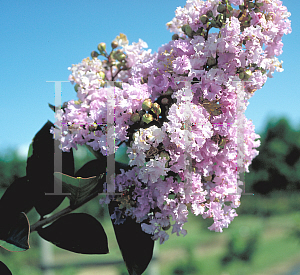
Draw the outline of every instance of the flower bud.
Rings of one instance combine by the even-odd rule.
[[[211,57],[208,58],[207,63],[208,66],[212,66],[216,64],[216,59],[215,58],[211,56]]]
[[[182,29],[186,35],[188,35],[190,38],[192,36],[193,32],[192,28],[188,25],[184,25],[182,28]]]
[[[89,125],[88,128],[90,132],[91,130],[91,132],[96,130],[98,126],[95,122],[93,125]]]
[[[211,181],[212,180],[212,176],[210,175],[206,177],[204,177],[202,178],[206,181]]]
[[[173,42],[174,40],[178,40],[179,39],[179,35],[177,34],[173,34],[172,38]]]
[[[172,95],[173,93],[173,91],[171,87],[169,87],[165,93],[165,95]]]
[[[105,79],[105,73],[102,71],[101,70],[98,74],[101,79]]]
[[[165,231],[167,231],[169,228],[170,230],[171,224],[168,225],[164,227],[161,228]]]
[[[239,74],[239,78],[242,80],[243,80],[245,76],[244,72],[240,72]]]
[[[168,153],[164,151],[162,151],[161,153],[160,151],[159,157],[162,158],[166,158],[167,161],[170,160],[170,157]]]
[[[150,110],[152,106],[152,102],[151,99],[145,99],[143,103],[142,104],[142,109],[146,111]]]
[[[77,93],[78,91],[79,85],[77,84],[75,84],[74,89]]]
[[[130,120],[135,123],[136,122],[140,121],[140,115],[137,113],[135,113],[131,115]]]
[[[221,4],[217,7],[217,10],[219,13],[223,13],[226,9],[225,5]]]
[[[203,15],[200,17],[200,21],[204,24],[206,24],[209,20],[207,16],[208,15]]]
[[[210,18],[213,16],[213,12],[210,10],[206,12],[206,16]]]
[[[123,52],[122,54],[116,56],[116,57],[118,61],[125,60],[126,56]]]
[[[114,49],[118,47],[118,42],[116,41],[114,41],[111,43],[111,47]]]
[[[168,98],[164,98],[161,100],[161,104],[166,105],[169,103],[169,99]]]
[[[224,16],[223,14],[218,14],[216,18],[217,21],[220,22],[223,20]]]
[[[97,49],[98,47],[99,52],[102,53],[106,51],[106,45],[103,41],[102,43],[99,43]]]
[[[99,53],[95,51],[92,51],[91,54],[92,59],[93,58],[97,58],[99,55]]]
[[[105,86],[106,82],[103,80],[98,81],[100,82],[100,86],[103,87]]]
[[[248,70],[245,71],[245,77],[244,77],[247,81],[252,75],[252,71],[248,69]]]
[[[149,123],[153,121],[153,116],[151,114],[147,113],[143,115],[142,120],[144,122],[148,124]]]
[[[161,109],[159,104],[158,103],[154,103],[152,106],[152,111],[157,115],[159,115],[161,113]]]
[[[211,22],[211,27],[217,28],[217,24],[216,20],[213,19]]]

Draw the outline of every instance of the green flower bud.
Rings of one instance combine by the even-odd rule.
[[[106,82],[104,80],[100,80],[100,86],[103,87],[105,86]]]
[[[206,177],[203,177],[204,181],[211,181],[212,180],[212,176],[210,175]]]
[[[166,105],[169,103],[169,99],[168,98],[164,98],[161,100],[161,104]]]
[[[167,95],[172,95],[173,93],[173,91],[171,87],[170,86],[164,94]]]
[[[217,21],[221,22],[222,21],[224,17],[223,14],[218,14],[216,18]]]
[[[183,30],[185,34],[189,36],[190,38],[193,34],[193,31],[191,27],[188,25],[184,25],[183,28],[184,26],[184,30]]]
[[[165,157],[167,161],[170,160],[170,157],[168,153],[164,151],[162,151],[159,155],[160,158],[164,158]]]
[[[251,75],[252,77],[252,71],[248,69],[248,70],[245,71],[245,77],[244,77],[247,81],[250,77]]]
[[[142,120],[144,122],[148,124],[149,123],[153,121],[153,116],[151,114],[147,113],[143,115]]]
[[[126,56],[123,52],[122,54],[118,55],[116,56],[118,57],[116,57],[118,61],[125,60]]]
[[[208,58],[207,63],[208,66],[212,66],[216,64],[216,59],[215,58],[211,56],[211,57]]]
[[[114,49],[118,47],[118,42],[116,41],[114,41],[111,43],[111,47]]]
[[[209,20],[207,16],[208,15],[203,15],[200,17],[200,21],[204,24],[206,24]]]
[[[101,70],[98,74],[101,79],[105,79],[105,73],[102,71]]]
[[[245,76],[244,72],[240,72],[239,74],[239,78],[242,80],[243,80]]]
[[[152,102],[151,99],[145,99],[143,103],[142,104],[142,109],[146,111],[150,110],[152,106]]]
[[[99,52],[102,53],[106,51],[106,45],[103,41],[102,43],[99,43],[97,49],[98,47]]]
[[[92,51],[91,54],[92,59],[93,58],[97,58],[99,55],[99,53],[95,51]]]
[[[79,85],[77,84],[75,84],[74,89],[77,93],[78,91]]]
[[[174,34],[172,37],[173,42],[174,40],[178,40],[179,39],[179,35],[178,34]]]
[[[161,109],[159,104],[158,103],[154,103],[152,107],[152,111],[157,115],[159,115],[161,113]]]
[[[217,22],[213,19],[211,22],[211,27],[213,27],[217,28]]]
[[[140,121],[140,115],[137,113],[135,113],[131,115],[130,120],[135,123],[136,122]]]
[[[210,10],[206,12],[206,16],[210,18],[213,16],[213,12]]]
[[[167,231],[169,228],[170,230],[171,224],[168,225],[164,227],[161,228],[165,231]]]
[[[221,4],[220,4],[217,9],[217,10],[219,13],[223,13],[226,9],[226,6]]]

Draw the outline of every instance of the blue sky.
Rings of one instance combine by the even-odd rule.
[[[139,38],[143,39],[154,53],[163,44],[167,43],[171,38],[172,34],[167,30],[165,24],[173,18],[176,7],[186,5],[184,0],[143,1],[139,0],[121,1],[81,1],[75,0],[55,1],[1,1],[0,33],[1,37],[0,45],[1,105],[0,119],[1,123],[0,154],[7,148],[20,148],[27,151],[28,146],[35,134],[44,124],[48,120],[54,122],[54,114],[48,107],[48,103],[54,104],[54,84],[45,81],[67,81],[69,74],[68,67],[79,62],[97,48],[98,43],[103,42],[109,43],[120,33],[125,33],[129,39],[129,43],[138,42]],[[283,63],[284,73],[274,72],[274,78],[268,80],[264,87],[253,95],[245,115],[253,121],[256,127],[256,132],[260,133],[264,128],[269,117],[279,117],[285,115],[295,128],[300,128],[300,115],[299,108],[300,104],[298,84],[299,74],[299,55],[297,51],[300,47],[300,20],[297,14],[300,7],[298,0],[285,0],[284,4],[292,14],[290,18],[292,22],[292,34],[283,37],[283,53],[279,58]],[[62,83],[62,102],[77,98],[71,83]]]

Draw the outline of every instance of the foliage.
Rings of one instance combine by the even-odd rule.
[[[59,247],[76,253],[87,254],[108,254],[107,236],[100,222],[92,216],[85,213],[70,213],[86,203],[103,191],[106,167],[106,157],[102,156],[85,164],[76,172],[75,177],[69,176],[74,174],[74,158],[72,153],[62,153],[62,173],[67,171],[68,175],[54,171],[54,152],[59,149],[57,143],[53,139],[49,129],[55,125],[48,121],[36,135],[29,149],[29,156],[27,161],[26,176],[16,179],[7,189],[0,201],[0,214],[1,220],[6,222],[0,227],[0,245],[4,248],[11,251],[23,251],[29,249],[29,239],[32,232],[37,231],[41,237]],[[114,225],[118,241],[126,264],[130,274],[142,274],[151,260],[154,242],[149,235],[142,231],[140,224],[128,218],[123,225]],[[26,214],[34,207],[40,215],[40,220],[31,226]],[[45,215],[54,212],[66,196],[70,202],[68,207],[46,218]],[[120,172],[121,167],[126,169],[126,164],[117,164],[116,171]],[[7,267],[3,263],[0,267],[5,271]],[[136,243],[133,256],[132,244]],[[49,192],[54,194],[45,194]]]
[[[258,230],[254,232],[246,232],[246,235],[244,232],[236,231],[232,231],[230,239],[228,243],[226,255],[222,258],[222,265],[226,265],[235,260],[250,261],[251,261],[254,253],[256,249],[259,239],[260,232]]]
[[[265,131],[262,135],[261,141],[261,145],[259,148],[260,153],[253,161],[250,167],[251,174],[246,175],[246,188],[250,187],[252,192],[266,195],[275,190],[300,191],[300,129],[296,130],[293,129],[286,118],[281,118],[277,120],[273,119],[269,121]]]

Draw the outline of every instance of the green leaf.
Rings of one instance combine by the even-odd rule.
[[[115,161],[119,162],[120,163],[129,165],[128,164],[130,159],[129,158],[126,152],[128,147],[127,147],[125,143],[123,143],[118,149],[115,154]]]
[[[102,160],[100,159],[95,159],[88,162],[79,169],[75,174],[76,177],[81,177],[86,178],[94,176],[98,176],[104,173],[106,173],[106,168],[107,164],[106,162],[106,158],[105,156]]]
[[[49,108],[53,111],[55,112],[55,106],[49,103],[48,104]]]
[[[29,243],[30,225],[26,214],[22,212],[23,213],[11,214],[1,214],[0,217],[1,222],[0,233],[0,245],[7,250],[14,252],[24,251],[30,248]]]
[[[3,275],[12,275],[12,274],[8,267],[1,261],[0,262],[0,274]]]
[[[132,219],[131,217],[127,217],[125,222],[123,224],[115,225],[113,221],[112,221],[117,241],[123,257],[125,263],[128,271],[130,275],[139,275],[143,273],[146,269],[152,258],[153,254],[154,241],[151,239],[152,235],[145,233],[141,228],[141,224]],[[109,212],[111,216],[114,212],[115,207],[118,207],[118,202],[112,201],[109,205]]]
[[[60,218],[47,227],[38,230],[38,234],[43,238],[48,241],[61,248],[67,250],[77,253],[86,254],[105,254],[109,253],[107,238],[106,234],[101,224],[95,218],[90,215],[83,213],[73,213],[64,216]]]
[[[85,145],[88,149],[97,159],[101,159],[102,160],[104,158],[106,158],[106,156],[103,156],[101,152],[93,150],[94,149],[90,146],[86,144]]]
[[[58,207],[64,199],[66,195],[47,195],[44,193],[54,193],[54,186],[59,184],[59,182],[55,182],[53,177],[54,167],[54,145],[58,151],[59,149],[59,142],[53,139],[53,136],[50,132],[50,128],[55,126],[49,120],[35,136],[31,145],[32,149],[32,155],[29,147],[29,157],[27,160],[27,164],[26,171],[28,179],[36,198],[35,204],[34,205],[38,213],[42,216],[50,213]],[[62,152],[62,172],[67,174],[74,175],[74,161],[72,149],[70,152]]]
[[[77,177],[77,178],[57,172],[55,172],[54,175],[57,179],[61,179],[63,183],[63,192],[71,193],[72,194],[67,196],[70,200],[70,206],[73,208],[77,208],[97,195],[103,191],[103,186],[104,180],[103,175],[86,178]]]
[[[3,195],[0,200],[0,214],[3,213],[7,213],[5,214],[11,213],[13,214],[23,212],[27,213],[33,208],[35,197],[31,187],[27,179],[27,177],[22,177],[17,179],[8,187]]]

